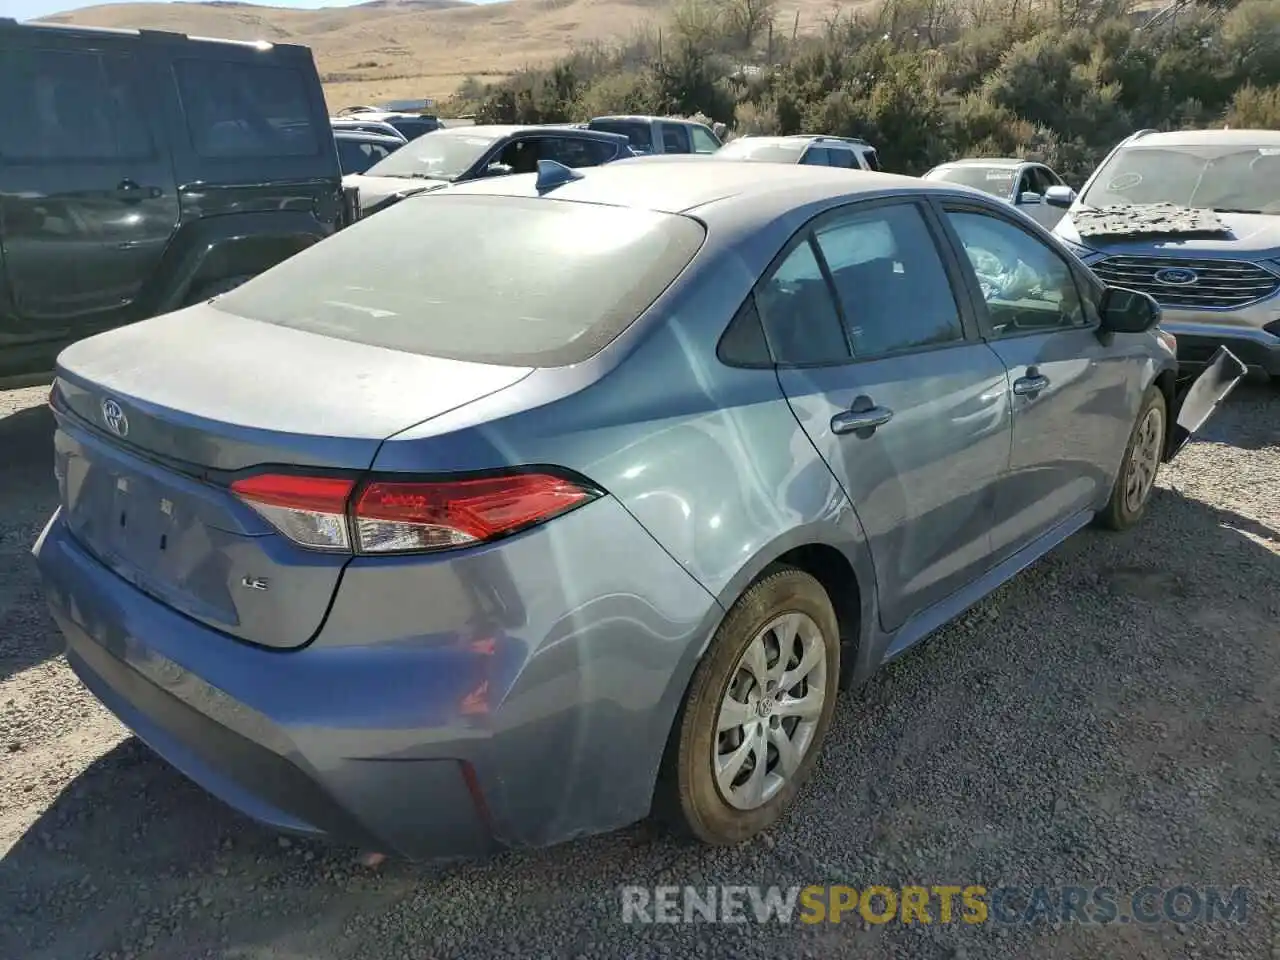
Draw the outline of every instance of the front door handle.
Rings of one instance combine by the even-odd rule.
[[[1013,391],[1015,395],[1024,396],[1034,396],[1048,387],[1050,382],[1048,378],[1038,373],[1033,368],[1028,370],[1026,375],[1017,379],[1013,383]]]
[[[837,414],[832,417],[830,425],[833,433],[839,435],[853,433],[862,438],[870,437],[877,428],[889,422],[893,416],[893,411],[885,407],[877,406],[868,396],[858,396],[850,409]]]

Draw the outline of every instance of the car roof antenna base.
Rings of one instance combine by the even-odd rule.
[[[572,181],[583,179],[584,175],[556,161],[548,159],[539,159],[537,163],[536,188],[540,194]]]

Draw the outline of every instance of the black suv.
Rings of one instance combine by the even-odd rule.
[[[209,298],[270,267],[339,228],[347,219],[337,152],[312,54],[306,47],[197,39],[167,32],[94,29],[0,19],[0,384],[35,378],[51,370],[59,350],[76,339]]]

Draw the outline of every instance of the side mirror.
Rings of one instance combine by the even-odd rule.
[[[1054,185],[1049,187],[1044,195],[1044,201],[1052,206],[1065,209],[1071,207],[1077,198],[1077,194],[1071,187],[1064,185]]]
[[[1117,287],[1107,287],[1099,305],[1102,331],[1112,333],[1142,333],[1153,329],[1161,320],[1161,308],[1155,299],[1144,293]]]
[[[1020,194],[1017,201],[1019,205],[1034,205],[1041,204],[1044,199],[1041,194],[1028,191]]]
[[[513,168],[509,165],[495,162],[490,164],[485,168],[484,177],[504,176],[513,173]]]

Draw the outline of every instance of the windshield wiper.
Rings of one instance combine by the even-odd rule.
[[[1213,212],[1220,213],[1258,214],[1263,214],[1266,212],[1260,209],[1238,208],[1232,208],[1214,207],[1210,208]]]

